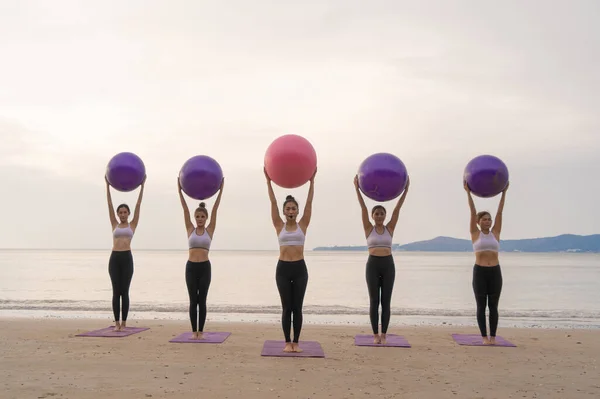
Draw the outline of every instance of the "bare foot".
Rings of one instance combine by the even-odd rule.
[[[283,351],[289,353],[294,352],[293,348],[292,343],[286,343],[284,348]]]
[[[496,343],[496,338],[494,337],[490,337],[490,345],[495,345]]]
[[[203,340],[204,339],[203,334],[203,332],[199,331],[197,334],[197,335],[196,339],[201,340]]]
[[[192,339],[194,340],[198,338],[198,332],[193,332],[191,339]]]
[[[374,344],[381,344],[381,339],[379,335],[380,334],[374,334]]]
[[[304,351],[300,348],[298,343],[292,343],[292,351],[298,353],[300,353]]]
[[[482,337],[483,339],[483,344],[486,345],[490,345],[490,339],[489,341],[488,337]]]
[[[115,325],[114,331],[121,331],[121,324],[117,321],[116,320]]]
[[[380,343],[382,344],[386,344],[386,334],[383,334],[383,332],[380,336]]]
[[[127,326],[126,328],[126,321],[122,321],[121,326],[121,331],[122,331],[126,330]]]

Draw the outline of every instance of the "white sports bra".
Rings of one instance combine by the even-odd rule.
[[[117,227],[113,230],[113,238],[117,239],[122,237],[131,238],[133,237],[134,233],[133,229],[131,228],[129,224],[125,227],[119,227],[117,223]]]
[[[296,230],[292,231],[287,231],[285,225],[279,234],[278,238],[280,246],[303,246],[305,241],[305,234],[298,224]]]
[[[387,248],[392,248],[392,236],[386,226],[384,226],[384,232],[381,234],[378,233],[375,226],[373,226],[372,230],[367,238],[367,242],[368,248],[382,247]]]
[[[193,231],[189,237],[189,249],[198,248],[208,250],[210,249],[211,242],[211,238],[205,228],[202,235],[198,235],[195,227]]]
[[[485,234],[481,231],[478,238],[473,244],[473,249],[475,253],[479,252],[488,251],[499,252],[500,246],[498,241],[492,232]]]

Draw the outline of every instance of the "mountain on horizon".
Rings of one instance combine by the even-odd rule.
[[[559,236],[524,239],[501,240],[501,252],[572,252],[579,253],[583,252],[594,253],[600,253],[600,234],[589,235],[585,236],[570,234],[564,234]],[[443,236],[439,236],[430,240],[418,241],[402,245],[394,244],[392,250],[397,251],[449,252],[471,252],[473,248],[470,240]],[[316,251],[334,250],[341,251],[368,250],[367,245],[363,246],[341,246],[317,247],[312,250]]]

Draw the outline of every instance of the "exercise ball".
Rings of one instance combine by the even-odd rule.
[[[115,189],[122,192],[128,192],[134,190],[141,185],[146,174],[145,166],[142,160],[136,154],[129,152],[121,152],[111,158],[106,168],[106,177],[110,185]]]
[[[408,179],[408,173],[404,164],[399,158],[392,154],[386,153],[377,153],[368,157],[360,164],[358,172],[358,182],[360,190],[370,199],[380,202],[392,200],[400,195],[405,189]]]
[[[218,162],[209,156],[203,155],[199,155],[191,158],[185,162],[180,170],[179,175],[180,183],[183,191],[190,197],[197,200],[203,200],[211,197],[219,190],[223,179],[223,172]]]
[[[509,180],[509,175],[508,168],[502,160],[492,155],[482,155],[474,158],[466,165],[463,177],[472,193],[478,197],[485,198],[494,197],[503,191],[507,185]]]
[[[317,158],[315,150],[309,141],[300,135],[288,134],[279,137],[273,141],[267,149],[264,159],[264,165],[269,178],[279,186],[285,188],[296,188],[301,186],[308,182],[315,172],[317,164]]]

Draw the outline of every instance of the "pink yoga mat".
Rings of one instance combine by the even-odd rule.
[[[229,332],[203,332],[203,340],[196,339],[192,339],[193,332],[185,332],[174,338],[168,342],[177,343],[222,343],[232,334]]]
[[[392,334],[386,334],[386,344],[376,344],[373,342],[374,338],[373,335],[355,335],[355,345],[358,346],[381,347],[401,347],[410,348],[411,346],[408,342],[403,336]]]
[[[125,337],[134,334],[139,333],[146,330],[149,330],[149,328],[137,327],[126,327],[126,329],[121,331],[114,331],[115,327],[114,326],[111,326],[101,329],[78,334],[75,336],[82,337]]]
[[[454,341],[461,345],[468,346],[475,346],[510,347],[516,347],[516,345],[510,342],[499,336],[496,336],[496,341],[495,345],[484,345],[483,342],[482,336],[478,334],[452,334]]]
[[[271,340],[266,340],[261,353],[261,356],[281,357],[313,357],[324,358],[325,356],[324,352],[320,344],[315,341],[299,341],[299,347],[304,351],[299,353],[291,353],[283,352],[285,345],[285,341]]]

